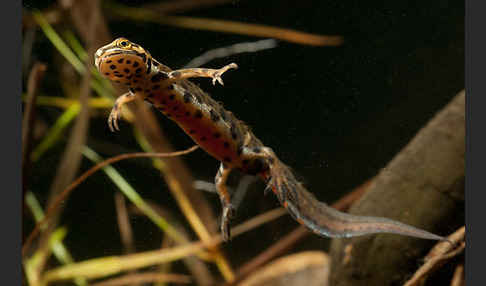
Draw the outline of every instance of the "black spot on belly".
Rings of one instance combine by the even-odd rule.
[[[213,134],[213,137],[216,138],[220,138],[221,137],[221,133],[217,132]]]
[[[274,162],[274,158],[273,157],[269,157],[268,160],[268,162],[271,166]]]
[[[138,74],[139,73],[141,73],[142,69],[141,68],[138,68],[134,71]]]
[[[152,75],[151,81],[155,83],[168,78],[168,76],[164,73],[160,72],[158,73],[153,76]]]
[[[202,103],[202,99],[200,95],[197,93],[194,94],[194,95],[196,99],[196,100],[200,105]]]
[[[231,125],[230,130],[231,135],[234,140],[235,140],[239,137],[238,136],[235,125]]]
[[[250,164],[250,162],[247,163],[246,169],[246,173],[247,173],[250,175],[255,175],[264,171],[267,167],[266,165],[261,158],[257,158],[259,159],[252,160]]]
[[[115,68],[116,70],[116,65],[110,65],[110,69],[114,70]]]
[[[111,60],[107,60],[106,63],[111,63],[113,61]]]
[[[219,112],[221,117],[225,122],[226,120],[226,116],[225,111],[221,106],[220,111],[221,112]]]
[[[121,58],[116,62],[121,63],[125,62],[124,61],[124,60],[125,59]]]
[[[170,100],[173,100],[175,97],[174,93],[173,95],[172,93],[169,97]]]
[[[123,75],[119,74],[115,74],[116,77],[123,77]]]
[[[147,69],[146,73],[149,74],[151,71],[152,62],[150,58],[147,60]]]
[[[227,148],[225,149],[229,148],[230,144],[228,142],[224,142],[223,144],[224,148]]]
[[[126,64],[131,64],[131,62],[132,61],[128,60],[127,59]]]
[[[201,111],[199,110],[198,109],[195,113],[195,117],[200,119],[201,117],[202,119],[203,115]]]
[[[210,110],[210,116],[212,121],[215,122],[219,121],[220,120],[220,116],[213,110]]]
[[[192,97],[190,93],[189,92],[185,92],[183,96],[183,99],[185,103],[189,103],[191,101]]]
[[[124,72],[128,74],[130,73],[130,70],[127,68],[126,69],[125,67]]]
[[[135,60],[132,66],[134,67],[138,67],[139,65],[140,64],[136,61]]]

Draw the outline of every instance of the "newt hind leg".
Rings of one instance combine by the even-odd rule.
[[[268,171],[265,177],[268,181],[266,192],[270,189],[273,191],[281,203],[285,207],[288,200],[297,201],[298,196],[297,191],[298,188],[295,185],[296,181],[289,179],[294,177],[289,173],[289,169],[282,164],[271,148],[263,146],[259,147],[254,147],[244,146],[242,149],[242,156],[249,160],[263,159],[265,167]]]
[[[215,183],[216,189],[221,201],[223,212],[222,210],[221,227],[221,231],[222,237],[224,241],[229,241],[230,237],[229,223],[234,214],[234,209],[231,203],[231,198],[229,192],[228,192],[226,183],[229,175],[232,169],[227,167],[223,163],[222,162],[215,178]]]

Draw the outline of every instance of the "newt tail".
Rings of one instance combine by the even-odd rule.
[[[230,239],[229,222],[233,212],[230,194],[227,190],[227,180],[232,170],[238,170],[244,173],[258,176],[267,181],[269,186],[277,196],[280,202],[296,220],[319,235],[333,237],[346,237],[383,232],[393,233],[427,239],[444,240],[442,237],[414,227],[385,218],[352,215],[340,212],[319,201],[298,182],[288,167],[279,160],[271,148],[264,146],[245,123],[237,119],[234,115],[188,79],[200,77],[211,78],[213,83],[223,84],[221,76],[230,69],[236,69],[237,65],[233,63],[219,69],[197,68],[173,70],[156,60],[142,47],[124,38],[118,38],[111,43],[98,49],[95,55],[95,65],[102,75],[116,83],[123,84],[129,91],[117,99],[108,120],[111,131],[119,130],[118,122],[121,106],[138,97],[150,103],[163,114],[177,124],[204,150],[221,163],[215,178],[215,184],[223,209],[222,213],[221,232],[224,240]]]
[[[268,171],[269,175],[268,187],[276,194],[280,202],[288,211],[294,219],[318,235],[330,237],[351,237],[377,233],[391,233],[431,240],[446,240],[445,238],[426,231],[388,218],[369,216],[359,216],[341,212],[316,199],[314,195],[307,191],[301,183],[297,181],[290,169],[279,160],[275,160]]]

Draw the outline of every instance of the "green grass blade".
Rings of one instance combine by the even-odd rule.
[[[59,141],[63,132],[72,120],[77,116],[80,111],[80,104],[78,103],[73,104],[67,109],[64,112],[57,120],[53,126],[50,129],[47,134],[43,139],[36,147],[33,151],[30,159],[34,162],[38,160],[43,154],[57,142]]]
[[[40,12],[32,12],[33,17],[39,25],[46,36],[52,43],[55,47],[66,59],[74,68],[78,73],[83,74],[86,72],[86,68],[84,64],[67,44],[63,40]],[[94,74],[96,80],[91,81],[91,85],[96,92],[101,96],[111,98],[113,98],[111,94],[115,91],[114,90],[110,83],[104,80],[95,68],[89,71]],[[86,51],[75,37],[71,34],[73,36],[68,36],[68,40],[81,58],[88,58]]]
[[[65,30],[63,34],[66,41],[74,52],[75,52],[77,56],[81,61],[85,61],[88,60],[88,55],[86,51],[81,44],[72,31],[68,30]]]
[[[33,18],[39,25],[46,36],[53,44],[58,50],[79,73],[83,74],[86,70],[84,65],[74,53],[65,43],[61,38],[55,31],[45,18],[40,12],[32,12]]]
[[[67,233],[67,228],[61,227],[54,231],[49,239],[49,244],[52,251],[57,260],[63,264],[68,265],[74,263],[72,256],[63,244],[62,241]],[[41,221],[44,217],[44,213],[40,204],[32,192],[27,192],[25,198],[26,204],[30,209],[33,214],[35,221],[37,222]],[[87,286],[87,280],[79,277],[74,279],[76,285],[81,286]],[[31,268],[35,263],[30,265]],[[32,272],[32,270],[29,271]]]
[[[124,195],[138,208],[155,224],[163,231],[168,235],[175,240],[180,242],[184,242],[185,240],[182,235],[181,235],[162,217],[157,214],[157,212],[152,209],[126,180],[122,177],[114,167],[109,165],[103,168],[103,170],[108,177],[113,181]],[[83,155],[95,163],[99,163],[103,160],[98,154],[88,147],[86,145],[83,150]]]

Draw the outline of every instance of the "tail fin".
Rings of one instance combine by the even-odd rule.
[[[358,216],[340,212],[324,203],[319,201],[298,182],[290,169],[276,158],[269,167],[269,175],[270,179],[267,187],[273,190],[282,205],[286,208],[293,218],[315,233],[323,236],[332,237],[350,237],[376,233],[391,233],[420,238],[435,240],[446,240],[445,238],[415,227],[389,219],[380,217],[364,216]]]

